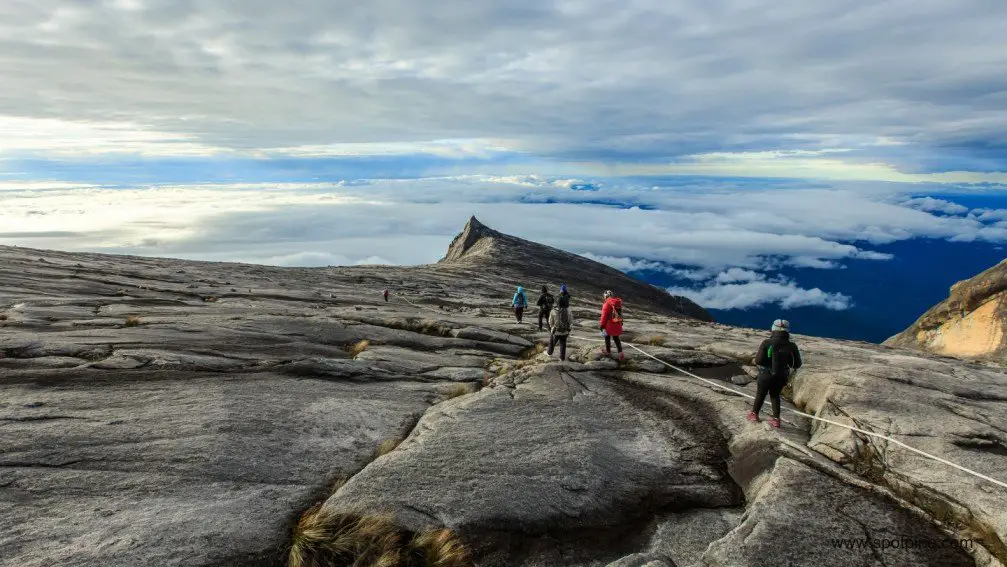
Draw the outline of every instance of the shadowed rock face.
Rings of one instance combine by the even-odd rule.
[[[919,318],[910,328],[887,340],[885,344],[919,349],[943,355],[974,359],[984,359],[1007,362],[1007,259],[996,266],[970,279],[959,282],[952,287],[948,298],[932,308]]]
[[[332,512],[391,512],[403,528],[446,527],[460,534],[480,566],[998,565],[1007,560],[1007,490],[901,448],[833,425],[796,420],[779,431],[745,421],[748,402],[681,375],[631,349],[626,363],[600,357],[595,341],[598,301],[580,285],[625,290],[627,339],[664,361],[752,395],[752,355],[765,333],[686,318],[664,295],[649,301],[632,280],[576,256],[548,272],[534,261],[508,259],[506,250],[562,255],[471,223],[443,262],[432,266],[299,269],[0,248],[0,566],[283,565],[295,519],[316,501]],[[789,400],[809,413],[887,435],[999,479],[1007,468],[1007,381],[1001,368],[966,363],[896,348],[797,336],[807,364],[793,380]],[[546,337],[528,317],[518,325],[508,309],[512,284],[540,279],[569,282],[576,301],[569,362],[561,363],[536,349]],[[941,550],[874,545],[908,537]],[[952,543],[953,537],[983,540],[967,553]],[[381,457],[375,451],[386,439],[402,442]],[[836,539],[855,547],[837,550]]]

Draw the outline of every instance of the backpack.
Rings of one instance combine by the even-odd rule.
[[[551,311],[553,307],[555,302],[555,298],[551,294],[544,296],[544,310]]]
[[[621,307],[613,304],[611,313],[609,321],[613,323],[622,324],[623,322],[623,317]]]
[[[554,313],[550,318],[552,319],[550,323],[553,327],[554,334],[560,336],[569,334],[572,326],[572,323],[569,310],[565,308],[560,308],[553,312]]]
[[[783,344],[770,345],[768,349],[768,353],[771,363],[771,372],[772,376],[780,378],[788,376],[795,363],[793,351],[793,345],[790,343],[781,343]]]

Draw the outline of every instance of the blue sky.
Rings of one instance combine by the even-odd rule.
[[[1007,239],[1007,215],[998,200],[1007,187],[1007,4],[996,0],[916,1],[589,0],[482,2],[451,0],[430,7],[404,0],[344,1],[40,0],[0,4],[0,223],[0,243],[290,265],[434,262],[470,214],[502,230],[569,249],[620,267],[674,275],[674,288],[712,307],[808,306],[840,312],[858,303],[841,279],[817,276],[893,261],[904,250],[892,243],[929,240],[996,247]],[[974,269],[965,262],[944,267],[953,274]]]

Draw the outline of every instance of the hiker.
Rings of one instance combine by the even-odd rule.
[[[549,356],[552,356],[556,343],[558,343],[561,362],[566,360],[566,352],[567,340],[571,330],[572,324],[572,320],[569,309],[569,302],[570,298],[569,294],[565,292],[565,284],[561,289],[561,293],[559,298],[557,307],[551,311],[548,317],[548,323],[550,331],[550,338],[547,352]]]
[[[770,426],[780,428],[780,399],[782,390],[789,380],[791,371],[800,368],[803,363],[801,354],[797,345],[790,340],[790,325],[787,320],[777,319],[772,324],[770,338],[762,342],[755,358],[755,364],[758,368],[757,385],[757,392],[752,410],[748,412],[747,420],[755,422],[759,422],[759,414],[768,392],[771,399],[773,417],[769,421]]]
[[[389,295],[389,291],[386,289],[384,289],[382,294],[385,302],[388,302]]]
[[[623,321],[622,312],[623,302],[611,290],[606,290],[603,295],[604,299],[599,326],[605,341],[605,346],[601,353],[607,356],[611,356],[611,344],[614,339],[617,350],[619,360],[625,360],[620,338],[623,330]]]
[[[553,307],[555,300],[554,296],[548,292],[547,285],[542,285],[542,292],[537,301],[537,306],[539,307],[538,322],[539,330],[543,330],[543,319],[548,323],[550,313]]]
[[[512,304],[517,322],[521,324],[522,320],[523,312],[527,305],[527,300],[524,288],[520,286],[518,286],[515,294],[512,300]]]

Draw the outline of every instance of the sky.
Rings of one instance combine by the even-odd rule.
[[[844,286],[802,282],[801,273],[831,273],[898,260],[886,246],[918,239],[993,246],[1007,241],[1007,208],[994,205],[1007,189],[1007,7],[1001,0],[838,0],[833,2],[726,0],[515,0],[493,2],[448,0],[432,5],[408,1],[6,0],[0,8],[0,244],[305,266],[371,263],[415,264],[436,261],[471,213],[499,230],[558,246],[621,268],[675,276],[669,287],[715,309],[806,306],[841,312],[859,303]]]

